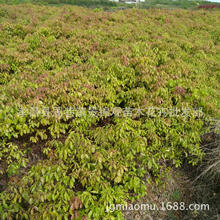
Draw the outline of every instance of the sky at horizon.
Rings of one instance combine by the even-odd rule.
[[[212,2],[216,2],[220,3],[220,0],[208,0],[206,1]]]

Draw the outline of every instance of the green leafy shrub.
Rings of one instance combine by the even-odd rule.
[[[196,166],[205,154],[200,147],[200,136],[209,130],[207,123],[210,117],[219,117],[218,101],[219,97],[219,47],[217,27],[219,27],[219,12],[174,10],[169,12],[162,10],[142,10],[134,9],[112,13],[70,6],[56,7],[29,5],[16,5],[16,16],[11,16],[15,6],[1,5],[1,10],[8,14],[0,20],[1,35],[0,64],[1,83],[0,88],[0,176],[8,182],[0,187],[0,214],[3,219],[68,219],[72,218],[87,219],[124,219],[121,211],[106,212],[107,204],[118,203],[122,204],[129,200],[142,197],[146,194],[146,184],[162,184],[162,179],[170,168],[183,166],[184,161]],[[122,114],[130,108],[143,109],[155,106],[159,112],[160,107],[171,110],[179,109],[178,115],[162,115],[148,116],[144,114]],[[62,118],[55,114],[55,107],[64,108],[85,108],[85,114],[80,115],[75,109],[70,116],[64,114]],[[122,108],[121,117],[109,115],[96,115],[91,106],[98,111],[104,108]],[[202,108],[203,115],[199,116],[187,108]],[[48,108],[52,114],[47,115],[43,108]],[[41,114],[35,113],[36,108],[41,109]]]

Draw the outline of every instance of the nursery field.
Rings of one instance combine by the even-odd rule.
[[[124,219],[123,211],[106,212],[106,205],[111,204],[122,204],[140,199],[148,194],[148,186],[167,187],[165,179],[171,170],[180,168],[185,164],[191,167],[200,164],[206,154],[202,146],[202,137],[212,130],[220,116],[220,95],[219,91],[220,69],[220,11],[197,10],[131,9],[108,12],[67,5],[58,7],[33,5],[1,5],[0,6],[0,217],[4,219]],[[219,160],[213,157],[214,168],[219,164]]]

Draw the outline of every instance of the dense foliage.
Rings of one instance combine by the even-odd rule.
[[[208,1],[198,0],[146,0],[144,3],[140,4],[140,7],[143,8],[147,8],[151,7],[158,8],[169,8],[167,9],[176,8],[190,9],[194,9],[198,6],[203,5],[212,5],[212,3]],[[219,3],[216,3],[216,5],[220,5]]]
[[[114,2],[107,0],[0,0],[0,3],[13,4],[29,3],[40,4],[59,5],[68,4],[81,6],[97,8],[101,7],[108,8],[114,7],[118,5]]]
[[[204,156],[199,146],[201,136],[209,127],[208,117],[219,117],[219,111],[220,33],[220,12],[175,10],[141,10],[136,9],[119,11],[112,13],[70,6],[60,7],[53,7],[26,5],[11,6],[1,5],[0,10],[0,171],[1,178],[0,215],[3,219],[66,219],[79,217],[79,219],[122,219],[122,214],[118,211],[112,213],[105,212],[106,204],[119,203],[145,195],[146,191],[146,181],[160,183],[167,170],[174,166],[179,167],[185,160],[194,165]],[[130,108],[144,109],[152,106],[167,109],[176,108],[181,109],[178,115],[159,115],[149,116],[145,114],[93,115],[94,109],[113,108],[117,107],[124,111]],[[47,108],[51,111],[55,108],[73,108],[71,116],[65,114],[61,117],[49,116],[41,114],[32,115],[25,113],[21,115],[21,109],[33,109],[34,106],[40,109]],[[187,112],[188,108],[202,108],[203,116],[199,117],[192,112]],[[80,107],[86,109],[85,114],[79,115],[75,110]]]
[[[220,4],[209,4],[207,5],[200,5],[196,8],[200,9],[203,8],[203,9],[207,9],[220,8]]]

